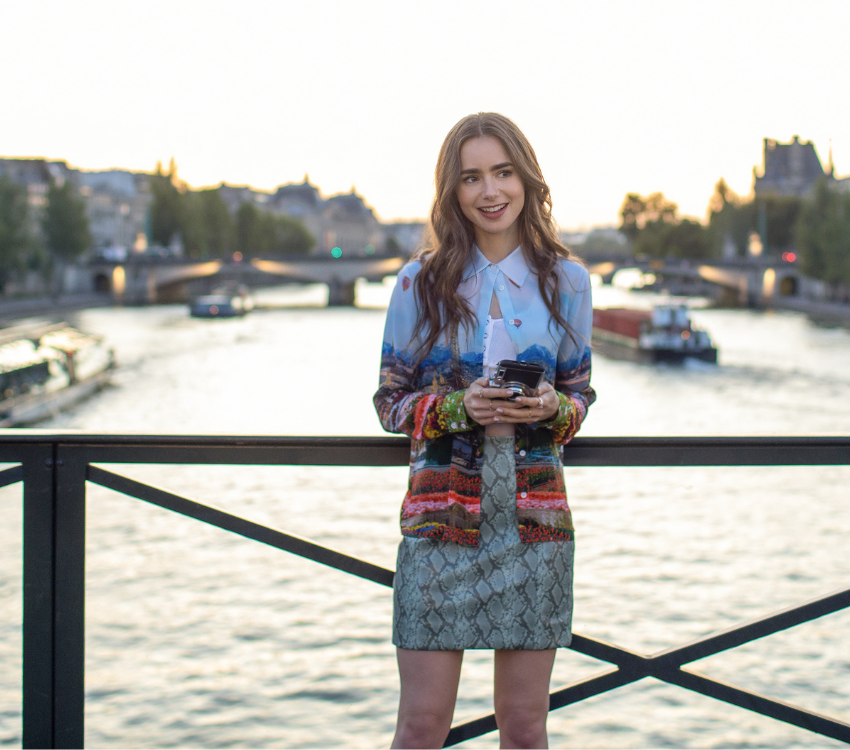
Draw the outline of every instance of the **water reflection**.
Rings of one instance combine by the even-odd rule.
[[[91,747],[373,747],[388,744],[394,723],[397,681],[391,644],[389,591],[91,485],[88,526],[87,739]],[[850,531],[847,467],[567,469],[567,482],[578,527],[575,630],[640,650],[657,650],[847,585],[845,541]],[[183,306],[92,311],[79,314],[77,325],[108,337],[123,366],[114,388],[45,426],[98,432],[383,435],[372,408],[387,288],[369,284],[358,290],[367,308],[324,309],[321,286],[269,292],[257,301],[293,307],[254,313],[242,320],[190,320]],[[795,314],[766,315],[744,311],[697,310],[694,321],[711,332],[721,351],[719,365],[645,366],[596,358],[593,381],[600,395],[583,430],[584,435],[842,434],[850,423],[850,334],[814,327]],[[116,471],[390,567],[394,566],[398,508],[407,482],[404,468],[120,466]],[[668,686],[645,682],[552,714],[550,725],[552,746],[613,747],[678,746],[839,746],[828,740]],[[719,678],[838,717],[846,708],[847,633],[850,616],[845,612],[711,659],[697,668]],[[5,523],[0,528],[0,657],[0,745],[19,745],[19,487],[0,491]],[[473,718],[491,710],[491,656],[473,652],[466,657],[456,721]],[[557,663],[552,686],[567,684],[605,666],[567,651]],[[613,303],[622,292],[602,288],[596,299]],[[496,746],[495,736],[468,743],[472,747]]]

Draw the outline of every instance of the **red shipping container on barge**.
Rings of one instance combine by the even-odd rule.
[[[687,358],[694,358],[710,362],[717,362],[717,350],[713,345],[707,332],[694,328],[691,323],[686,304],[657,305],[653,310],[641,310],[626,308],[593,309],[593,348],[603,354],[615,358],[643,362],[667,361],[680,362]]]

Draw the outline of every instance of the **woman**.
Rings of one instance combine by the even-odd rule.
[[[430,244],[401,272],[389,306],[382,353],[381,386],[373,399],[384,429],[412,437],[410,479],[401,514],[402,539],[394,585],[393,641],[397,648],[402,693],[394,747],[441,747],[450,728],[464,648],[492,648],[495,652],[495,711],[502,747],[546,747],[549,680],[556,650],[571,641],[573,529],[564,485],[560,449],[576,433],[595,395],[589,384],[592,308],[588,272],[559,241],[551,215],[551,200],[533,149],[515,124],[500,114],[482,113],[464,118],[449,132],[438,155]],[[509,391],[487,385],[497,363],[506,358],[543,365],[545,379],[536,394],[508,401]]]

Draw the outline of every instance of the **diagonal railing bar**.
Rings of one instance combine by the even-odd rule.
[[[628,674],[621,668],[600,673],[557,690],[550,694],[550,711],[558,709],[615,689],[640,679]]]
[[[449,747],[494,731],[498,729],[494,713],[489,715],[461,724],[451,728],[444,743],[443,747]]]
[[[850,589],[844,589],[732,627],[680,647],[669,649],[649,656],[636,653],[615,645],[574,633],[570,649],[596,659],[614,664],[618,669],[601,673],[556,691],[550,694],[550,711],[578,702],[647,677],[651,677],[835,739],[850,743],[850,724],[710,678],[693,671],[680,669],[682,664],[715,654],[846,608],[850,605]],[[496,730],[495,716],[491,714],[454,727],[449,734],[444,746],[450,746]]]
[[[670,674],[660,678],[669,683],[754,712],[850,744],[850,724],[794,705],[749,691],[686,669],[671,670]]]
[[[11,467],[4,470],[0,471],[0,488],[13,484],[17,482],[23,481],[24,476],[23,465],[19,465],[17,466]]]
[[[284,533],[169,492],[89,464],[86,478],[93,483],[234,533],[376,583],[391,587],[394,573],[388,569],[325,547],[298,536]]]
[[[850,607],[850,587],[811,600],[731,627],[727,629],[696,640],[689,644],[669,649],[652,655],[653,661],[676,666],[695,661],[770,635],[792,627]]]
[[[622,670],[610,670],[578,682],[550,694],[550,701],[549,712],[603,693],[608,692],[638,679],[626,676]],[[449,733],[444,747],[452,746],[487,733],[497,729],[495,715],[490,714],[453,727]]]
[[[574,633],[569,648],[579,653],[601,661],[606,661],[622,668],[633,665],[636,660],[647,659],[648,657],[628,650],[620,646]]]

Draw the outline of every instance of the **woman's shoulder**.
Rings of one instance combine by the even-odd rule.
[[[412,280],[422,267],[421,261],[417,259],[414,259],[405,264],[399,272],[398,277],[401,281],[406,277],[411,280]]]
[[[557,263],[561,284],[562,291],[575,292],[580,292],[587,291],[591,286],[589,273],[585,265],[581,262],[572,258],[560,258]]]
[[[417,305],[413,282],[418,272],[421,268],[421,262],[418,260],[413,260],[405,264],[399,272],[391,299],[390,306],[390,312],[399,312],[405,310],[416,311]]]

